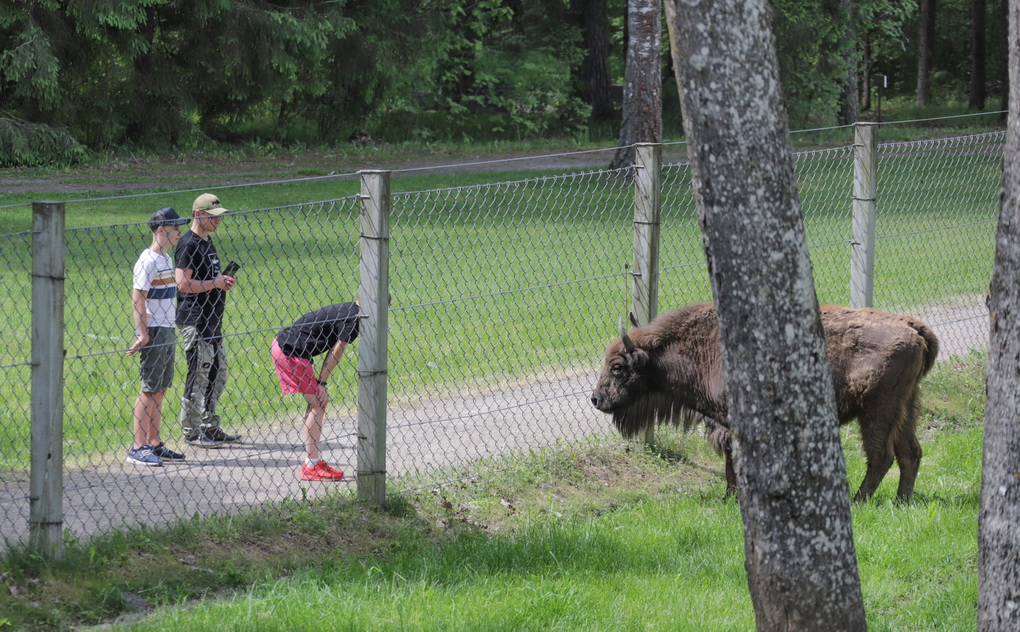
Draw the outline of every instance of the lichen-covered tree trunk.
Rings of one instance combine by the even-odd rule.
[[[1010,86],[1007,136],[1003,167],[1003,185],[996,243],[996,253],[989,298],[990,328],[981,501],[979,520],[979,583],[978,628],[979,632],[1003,632],[1020,630],[1020,80],[1020,0],[1009,0],[1009,58]]]
[[[865,630],[866,625],[852,533],[849,490],[839,436],[833,390],[796,187],[785,112],[783,107],[767,0],[666,0],[666,14],[695,186],[697,206],[718,314],[741,512],[745,531],[745,562],[758,630]]]
[[[623,92],[622,117],[619,147],[610,165],[611,170],[633,165],[635,156],[634,143],[659,143],[662,139],[660,52],[661,28],[661,0],[628,0],[628,44]]]

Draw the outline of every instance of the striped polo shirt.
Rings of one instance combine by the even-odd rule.
[[[177,290],[174,274],[174,265],[169,254],[161,255],[149,249],[145,249],[140,255],[134,267],[134,289],[147,291],[146,307],[148,327],[174,327],[176,314],[175,302]]]

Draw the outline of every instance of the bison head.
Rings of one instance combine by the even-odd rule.
[[[621,325],[621,338],[609,345],[597,384],[591,398],[593,405],[602,412],[614,414],[632,404],[648,391],[647,376],[646,370],[649,359],[648,353],[643,349],[637,348]]]
[[[614,424],[620,433],[628,439],[637,436],[644,430],[658,423],[667,422],[689,429],[692,425],[704,419],[701,414],[692,409],[688,400],[683,396],[683,389],[675,389],[663,382],[660,352],[652,352],[636,345],[620,324],[621,336],[608,347],[596,387],[591,396],[591,402],[598,410],[612,415]]]

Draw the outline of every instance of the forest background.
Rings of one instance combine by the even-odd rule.
[[[0,167],[71,165],[114,152],[174,153],[236,147],[317,148],[372,144],[511,141],[562,138],[564,142],[616,140],[620,129],[622,85],[626,62],[628,0],[274,0],[0,0]],[[881,99],[908,98],[922,105],[958,106],[968,110],[1003,109],[1007,91],[1006,0],[773,0],[774,22],[784,96],[793,129],[827,126],[880,117]],[[682,137],[682,124],[668,45],[661,46],[663,132],[666,139]]]

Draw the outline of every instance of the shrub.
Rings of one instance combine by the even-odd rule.
[[[32,123],[6,115],[0,115],[0,167],[62,166],[73,165],[83,161],[87,156],[86,150],[67,130],[42,124]]]

